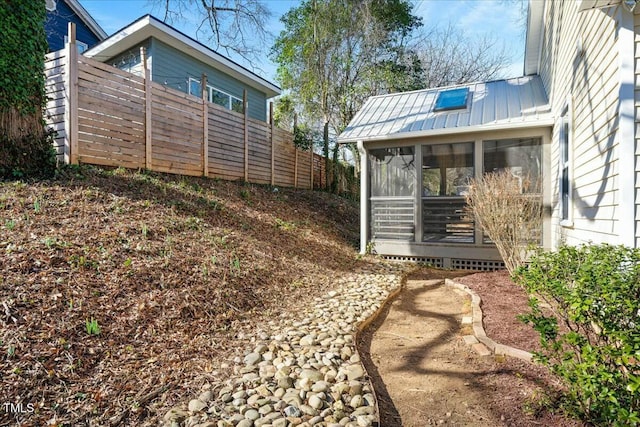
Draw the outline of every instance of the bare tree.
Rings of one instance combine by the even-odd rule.
[[[237,54],[255,68],[260,55],[265,51],[266,47],[272,36],[267,29],[267,22],[271,15],[269,8],[261,0],[152,0],[157,4],[161,6],[164,13],[164,21],[170,24],[194,16],[199,22],[196,37],[200,40],[209,43],[214,50],[222,50],[228,55]]]
[[[498,78],[509,62],[509,56],[506,52],[504,46],[499,46],[497,40],[489,36],[477,39],[466,36],[459,28],[451,25],[443,29],[433,28],[428,32],[424,33],[414,39],[412,46],[420,59],[424,76],[424,84],[426,88],[439,87],[476,81],[486,81]]]

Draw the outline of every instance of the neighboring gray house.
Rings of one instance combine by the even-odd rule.
[[[243,111],[243,92],[247,91],[249,117],[263,121],[267,121],[267,99],[280,94],[280,88],[275,85],[170,26],[150,15],[145,15],[83,54],[86,56],[136,74],[143,75],[140,47],[145,47],[152,80],[186,93],[201,96],[201,78],[204,73],[207,77],[207,92],[209,101],[238,112]]]
[[[541,191],[546,210],[541,243],[545,248],[554,249],[561,243],[605,242],[639,247],[640,159],[639,133],[640,129],[640,11],[633,0],[546,1],[532,0],[529,7],[524,77],[505,80],[373,97],[368,100],[339,138],[340,142],[357,143],[361,154],[361,252],[371,244],[380,255],[430,262],[438,266],[479,270],[500,267],[501,261],[496,249],[464,210],[464,194],[470,178],[492,170],[507,169],[516,177],[540,178],[541,186],[527,191]]]

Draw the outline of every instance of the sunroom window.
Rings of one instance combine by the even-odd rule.
[[[414,147],[397,147],[394,148],[373,149],[369,151],[369,159],[371,171],[370,199],[371,213],[371,235],[373,239],[384,240],[396,240],[413,241],[415,236],[414,215],[414,208],[416,176]]]
[[[435,242],[468,243],[474,243],[474,221],[465,209],[466,203],[465,196],[468,192],[470,182],[474,175],[474,143],[469,142],[465,143],[422,145],[422,207],[423,241]]]
[[[541,141],[537,138],[493,140],[483,141],[484,172],[496,172],[504,170],[509,171],[514,178],[519,181],[520,187],[523,193],[541,193],[541,180],[542,158]]]
[[[483,141],[483,160],[485,173],[504,171],[508,171],[518,184],[522,193],[523,201],[538,200],[542,203],[542,147],[540,138],[526,138],[524,139],[512,139]],[[532,243],[542,243],[542,228],[532,235],[525,238]],[[483,243],[492,243],[488,236],[484,235]]]

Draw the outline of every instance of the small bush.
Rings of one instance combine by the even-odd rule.
[[[512,175],[508,170],[498,172],[486,173],[479,179],[472,180],[466,199],[469,209],[485,233],[495,244],[508,270],[512,275],[516,268],[525,263],[529,253],[527,249],[529,245],[539,245],[541,241],[542,219],[542,199],[539,180],[533,180],[528,177],[519,177]]]
[[[525,287],[529,294],[530,312],[520,318],[532,325],[539,334],[543,350],[536,354],[536,359],[549,367],[565,381],[567,389],[563,406],[570,414],[595,425],[631,426],[639,424],[640,352],[640,250],[608,245],[574,247],[565,246],[553,253],[538,252],[530,261],[529,266],[518,268],[513,279]]]

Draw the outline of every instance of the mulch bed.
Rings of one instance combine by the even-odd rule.
[[[477,273],[456,279],[460,283],[466,285],[477,293],[482,299],[481,307],[483,311],[483,322],[486,334],[496,342],[530,352],[541,350],[539,336],[532,327],[524,324],[518,319],[518,315],[526,314],[529,310],[527,293],[523,289],[512,281],[508,272],[504,270],[493,272]]]

